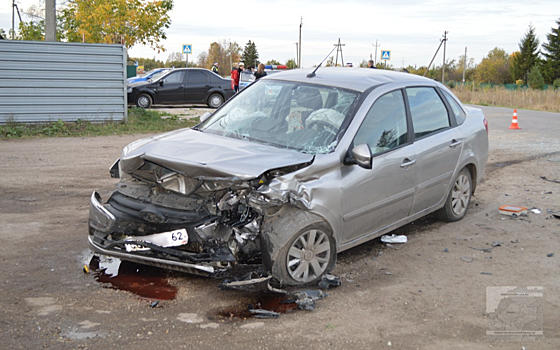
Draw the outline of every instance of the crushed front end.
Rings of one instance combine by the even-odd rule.
[[[124,167],[122,159],[112,167],[111,176],[121,178],[115,191],[105,203],[97,192],[92,193],[90,203],[88,243],[94,252],[135,262],[201,275],[219,277],[235,266],[254,264],[260,267],[261,245],[261,226],[267,211],[279,209],[287,200],[269,200],[258,191],[273,178],[309,165],[302,164],[264,172],[260,176],[250,179],[235,176],[223,177],[209,177],[205,175],[186,176],[184,171],[173,170],[144,159],[140,156],[126,158]]]

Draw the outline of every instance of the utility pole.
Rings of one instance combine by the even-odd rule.
[[[14,33],[15,25],[15,0],[13,0],[12,3],[12,36],[12,40],[14,40],[14,36],[15,32]]]
[[[374,67],[376,66],[377,50],[377,48],[381,45],[378,45],[378,41],[376,38],[376,43],[374,46],[373,44],[371,45],[375,47],[375,52]]]
[[[46,0],[45,3],[45,41],[50,42],[56,42],[56,0]]]
[[[337,47],[337,51],[335,63],[335,67],[337,66],[338,58],[338,53],[340,52],[341,59],[342,65],[343,67],[344,65],[344,64],[342,52],[342,46],[345,46],[345,44],[341,44],[340,37],[338,40],[338,44],[333,45]]]
[[[445,73],[445,62],[446,48],[446,44],[448,31],[444,31],[443,39],[444,47],[443,58],[442,75],[442,84],[444,84],[445,78],[444,79]]]
[[[467,66],[467,47],[465,47],[464,64],[463,76],[462,80],[464,84],[465,81],[465,74]]]
[[[299,51],[298,50],[298,44],[296,41],[295,46],[296,46],[296,50],[295,63],[294,61],[295,65],[294,68],[295,68],[299,67],[298,62]]]
[[[303,17],[301,17],[299,29],[299,36],[298,59],[298,68],[302,68],[301,65],[301,36],[303,21]]]

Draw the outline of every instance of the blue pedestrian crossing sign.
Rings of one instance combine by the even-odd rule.
[[[192,54],[192,45],[190,44],[183,44],[183,48],[182,52],[185,54]]]
[[[384,60],[390,60],[391,52],[390,50],[382,50],[381,53],[381,59]]]

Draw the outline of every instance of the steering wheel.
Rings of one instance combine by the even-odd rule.
[[[307,124],[307,129],[311,129],[316,125],[319,127],[321,127],[326,131],[334,135],[338,132],[338,131],[335,126],[327,122],[320,120],[313,120],[308,123]]]

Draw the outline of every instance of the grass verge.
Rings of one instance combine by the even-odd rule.
[[[494,87],[482,88],[476,87],[473,91],[472,87],[464,86],[458,86],[452,89],[453,93],[465,104],[470,104],[488,106],[506,107],[514,109],[522,109],[555,112],[560,112],[560,90],[555,90],[551,89],[547,90],[522,89],[512,90],[508,90],[503,87]]]
[[[157,133],[169,131],[181,128],[191,127],[199,122],[199,118],[185,120],[168,114],[155,111],[138,108],[130,108],[128,111],[128,122],[115,122],[97,123],[81,120],[74,122],[65,122],[60,120],[52,122],[40,124],[27,124],[23,123],[9,122],[4,125],[0,125],[0,139],[26,138],[59,137],[74,137],[97,136],[128,134]]]

